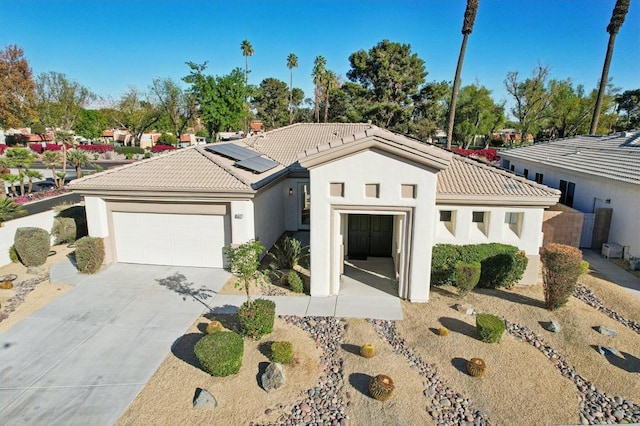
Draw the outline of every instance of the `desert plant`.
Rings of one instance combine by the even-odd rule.
[[[241,368],[244,349],[242,336],[229,331],[223,331],[217,333],[205,335],[196,344],[194,348],[194,352],[198,360],[205,371],[213,376],[222,377],[237,374]]]
[[[543,246],[541,257],[543,273],[543,281],[545,301],[545,305],[547,309],[552,310],[558,309],[566,304],[575,287],[578,278],[581,272],[582,256],[582,252],[575,247],[554,243]]]
[[[26,211],[21,205],[17,204],[12,200],[8,198],[0,198],[0,226],[2,226],[2,223],[8,220],[12,219],[16,216],[21,215],[26,213]]]
[[[238,310],[238,317],[242,334],[251,338],[258,339],[272,331],[275,319],[275,302],[265,299],[257,299],[250,304],[247,302],[243,303]]]
[[[448,336],[449,332],[448,328],[442,326],[438,328],[437,333],[440,336],[444,337]]]
[[[481,266],[480,262],[474,262],[470,263],[458,262],[456,265],[456,270],[455,274],[456,280],[456,287],[457,287],[459,296],[463,297],[476,287],[480,279],[481,271]]]
[[[294,293],[303,293],[304,291],[304,286],[302,280],[298,274],[295,270],[290,270],[287,276],[287,281],[289,285],[289,286]]]
[[[273,248],[268,254],[272,258],[276,261],[278,268],[283,269],[292,269],[297,266],[303,255],[303,247],[300,241],[287,235],[280,243],[276,243]]]
[[[66,242],[73,242],[88,235],[87,223],[85,206],[82,205],[60,206],[56,218],[71,218],[74,222],[74,231],[75,233],[72,237],[69,232],[69,238],[73,238]]]
[[[46,230],[34,227],[21,227],[16,230],[14,241],[14,246],[20,260],[26,267],[37,267],[45,264],[50,250],[50,235]]]
[[[492,314],[481,313],[476,316],[476,326],[479,334],[482,341],[489,343],[498,343],[500,340],[506,328],[504,320]]]
[[[276,341],[271,344],[271,361],[282,364],[289,364],[293,359],[293,346],[291,342],[287,341]]]
[[[67,217],[55,217],[51,233],[55,238],[55,245],[59,244],[68,243],[74,242],[76,238],[76,225],[74,219]]]
[[[224,327],[221,322],[217,321],[212,321],[206,325],[206,333],[208,334],[212,334],[224,331]]]
[[[249,308],[252,304],[250,296],[250,287],[252,283],[258,286],[269,282],[268,274],[259,270],[259,256],[265,248],[257,241],[253,240],[236,246],[231,245],[224,248],[224,252],[228,259],[230,264],[230,270],[238,279],[234,285],[236,288],[241,287],[245,290],[247,297],[247,304]]]
[[[77,267],[80,272],[91,274],[98,272],[104,260],[105,252],[103,239],[96,237],[84,237],[76,241],[76,247],[75,254]]]
[[[584,275],[588,273],[590,265],[588,261],[582,260],[580,266],[580,275]]]
[[[0,282],[0,289],[6,290],[11,289],[14,287],[13,283],[9,281],[2,281],[4,282]]]
[[[467,372],[473,377],[483,377],[486,372],[486,364],[484,360],[480,358],[471,358],[467,363]]]
[[[12,263],[19,263],[20,261],[18,254],[15,248],[15,245],[11,245],[13,246],[10,246],[8,251],[9,253],[9,257]]]
[[[360,355],[365,358],[370,358],[374,357],[376,352],[375,349],[374,345],[370,343],[366,343],[360,347]]]
[[[385,401],[389,399],[393,394],[395,390],[395,386],[393,380],[389,376],[383,375],[377,375],[370,380],[369,385],[369,391],[371,396],[375,399],[381,401]]]

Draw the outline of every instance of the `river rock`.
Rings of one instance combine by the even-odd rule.
[[[547,325],[547,330],[554,333],[558,333],[561,331],[561,327],[557,320],[551,320]]]
[[[215,397],[205,389],[197,388],[195,394],[193,401],[193,407],[198,409],[202,408],[215,409],[218,405]]]
[[[475,311],[474,307],[472,305],[466,304],[458,304],[454,305],[454,307],[457,311],[467,315],[473,315]]]
[[[597,326],[595,329],[597,332],[605,336],[614,337],[618,334],[617,333],[616,331],[605,326]]]
[[[286,379],[283,367],[280,363],[270,363],[267,367],[264,374],[261,376],[261,380],[262,386],[265,391],[269,392],[274,389],[278,389],[286,383]]]
[[[599,353],[606,356],[608,355],[612,355],[619,356],[619,352],[614,348],[601,346],[597,346],[597,349]]]

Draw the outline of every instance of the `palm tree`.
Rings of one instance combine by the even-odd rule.
[[[82,166],[89,163],[89,156],[87,152],[81,149],[74,149],[67,152],[67,160],[75,167],[76,173],[76,178],[80,178],[82,175],[82,169],[81,171]]]
[[[600,81],[599,88],[590,129],[590,134],[596,134],[597,130],[601,106],[606,86],[608,82],[608,74],[611,62],[616,36],[625,19],[628,12],[630,0],[617,0],[613,10],[611,20],[606,30],[609,34],[609,39],[602,74]]]
[[[471,34],[474,25],[479,3],[479,0],[467,0],[467,4],[464,16],[464,20],[462,29],[463,39],[457,64],[455,76],[453,84],[452,95],[449,110],[447,141],[447,149],[451,149],[455,114],[456,103],[460,84],[460,76],[464,59],[469,34]]]
[[[43,175],[38,170],[26,169],[24,172],[24,176],[27,178],[28,182],[28,187],[27,192],[29,195],[32,191],[33,187],[33,180],[36,179],[42,179]]]
[[[13,200],[6,198],[0,198],[0,226],[3,226],[2,223],[13,218],[14,216],[25,214],[26,210],[20,205],[13,202]]]
[[[62,187],[61,183],[57,176],[56,167],[62,164],[62,156],[60,151],[46,151],[42,153],[41,158],[44,166],[51,169],[54,182],[57,188]]]
[[[320,87],[325,70],[326,64],[326,59],[322,56],[317,56],[314,61],[314,65],[312,73],[313,81],[315,85],[314,95],[315,105],[315,119],[319,124],[319,117]]]
[[[17,182],[22,181],[22,177],[18,175],[8,174],[2,175],[2,179],[9,184],[10,188],[11,191],[14,197],[18,196],[15,185]]]
[[[298,58],[294,53],[290,53],[287,58],[287,66],[290,70],[290,100],[289,104],[290,116],[290,125],[293,121],[293,68],[298,68]]]
[[[30,149],[17,147],[15,148],[6,149],[4,160],[3,158],[3,164],[10,168],[17,168],[20,179],[20,187],[21,195],[24,195],[24,169],[28,168],[32,164],[35,159]]]
[[[338,86],[339,83],[335,72],[331,70],[326,70],[322,78],[324,83],[323,93],[324,101],[324,122],[326,123],[328,120],[329,100],[331,89]]]
[[[242,41],[241,46],[242,53],[245,58],[245,85],[248,84],[248,76],[249,72],[248,67],[248,57],[253,55],[254,54],[254,50],[250,42],[246,39]]]

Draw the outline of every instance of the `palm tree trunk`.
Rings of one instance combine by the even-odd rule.
[[[327,92],[325,97],[324,114],[324,122],[327,123],[328,118],[329,100],[329,87],[327,87]]]
[[[290,99],[289,103],[290,121],[290,126],[293,122],[293,107],[292,100],[293,88],[292,84],[293,79],[292,68],[290,70]]]
[[[315,114],[316,123],[319,123],[319,90],[318,85],[316,82],[314,95],[315,99],[315,104],[314,108],[315,108],[314,114]]]
[[[597,131],[599,117],[605,90],[608,82],[608,75],[612,57],[616,35],[615,33],[610,35],[601,78],[597,97],[591,124],[590,129],[590,134],[595,135]]]
[[[463,40],[462,42],[458,60],[456,70],[453,86],[449,112],[448,122],[447,143],[446,147],[450,150],[451,149],[453,130],[454,126],[456,103],[459,90],[460,82],[460,76],[465,54],[468,37],[468,34],[463,34]]]
[[[77,165],[76,166],[76,179],[77,179],[81,178],[82,174],[81,165],[79,164]]]

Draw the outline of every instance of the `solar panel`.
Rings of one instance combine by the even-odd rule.
[[[235,165],[249,170],[258,173],[262,173],[266,171],[276,167],[279,163],[266,158],[258,157],[254,157],[252,158],[246,159],[236,162]]]
[[[235,160],[240,161],[260,156],[261,154],[255,151],[237,145],[232,143],[228,143],[222,144],[218,143],[204,147],[207,151],[227,157]]]

